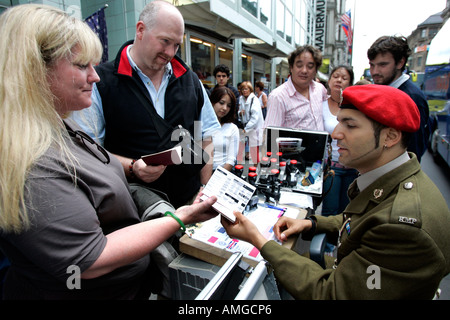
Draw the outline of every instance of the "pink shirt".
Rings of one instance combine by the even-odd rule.
[[[289,80],[271,92],[268,101],[268,110],[264,125],[264,128],[271,126],[290,128],[296,128],[309,130],[324,131],[323,120],[323,110],[322,105],[323,101],[327,100],[327,92],[324,86],[318,82],[312,81],[309,88],[310,101],[307,99],[295,89],[290,77]]]

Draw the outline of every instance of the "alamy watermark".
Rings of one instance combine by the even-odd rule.
[[[70,265],[67,269],[66,273],[70,274],[66,281],[66,285],[69,290],[77,289],[77,290],[81,289],[81,271],[79,267],[75,265]]]
[[[376,265],[370,265],[367,269],[366,273],[371,274],[367,279],[366,284],[368,289],[372,290],[375,289],[381,289],[381,274],[380,267]]]

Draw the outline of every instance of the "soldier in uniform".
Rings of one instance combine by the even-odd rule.
[[[301,233],[305,239],[319,233],[326,233],[329,240],[337,244],[337,258],[332,268],[324,269],[311,260],[264,238],[254,225],[240,213],[235,213],[238,220],[233,224],[223,219],[223,223],[229,235],[252,243],[258,248],[265,259],[273,266],[275,275],[287,291],[296,299],[432,299],[441,281],[450,271],[450,212],[445,200],[438,189],[422,170],[415,154],[406,152],[409,136],[419,128],[420,116],[416,106],[408,95],[393,87],[378,85],[352,86],[344,90],[341,108],[338,114],[338,124],[331,137],[338,140],[340,164],[357,169],[360,175],[350,187],[348,193],[351,201],[342,214],[328,217],[314,215],[304,219],[281,218],[274,227],[278,239],[284,241],[291,235]]]

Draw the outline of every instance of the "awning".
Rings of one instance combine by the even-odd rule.
[[[216,1],[208,1],[204,2],[182,4],[177,7],[183,15],[186,26],[192,26],[203,29],[207,34],[213,32],[229,40],[234,39],[245,39],[247,38],[260,39],[254,43],[244,43],[245,47],[249,48],[249,52],[260,53],[271,58],[276,57],[283,57],[287,56],[293,48],[278,48],[277,44],[270,32],[263,31],[261,27],[254,23],[246,21],[246,26],[239,26],[243,20],[231,7]]]

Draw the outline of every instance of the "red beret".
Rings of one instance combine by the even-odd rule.
[[[372,84],[368,85],[357,85],[346,88],[343,92],[343,99],[341,108],[356,108],[370,118],[388,127],[391,127],[406,132],[414,132],[418,130],[420,125],[420,114],[416,105],[409,95],[398,89],[385,85],[379,85]]]

